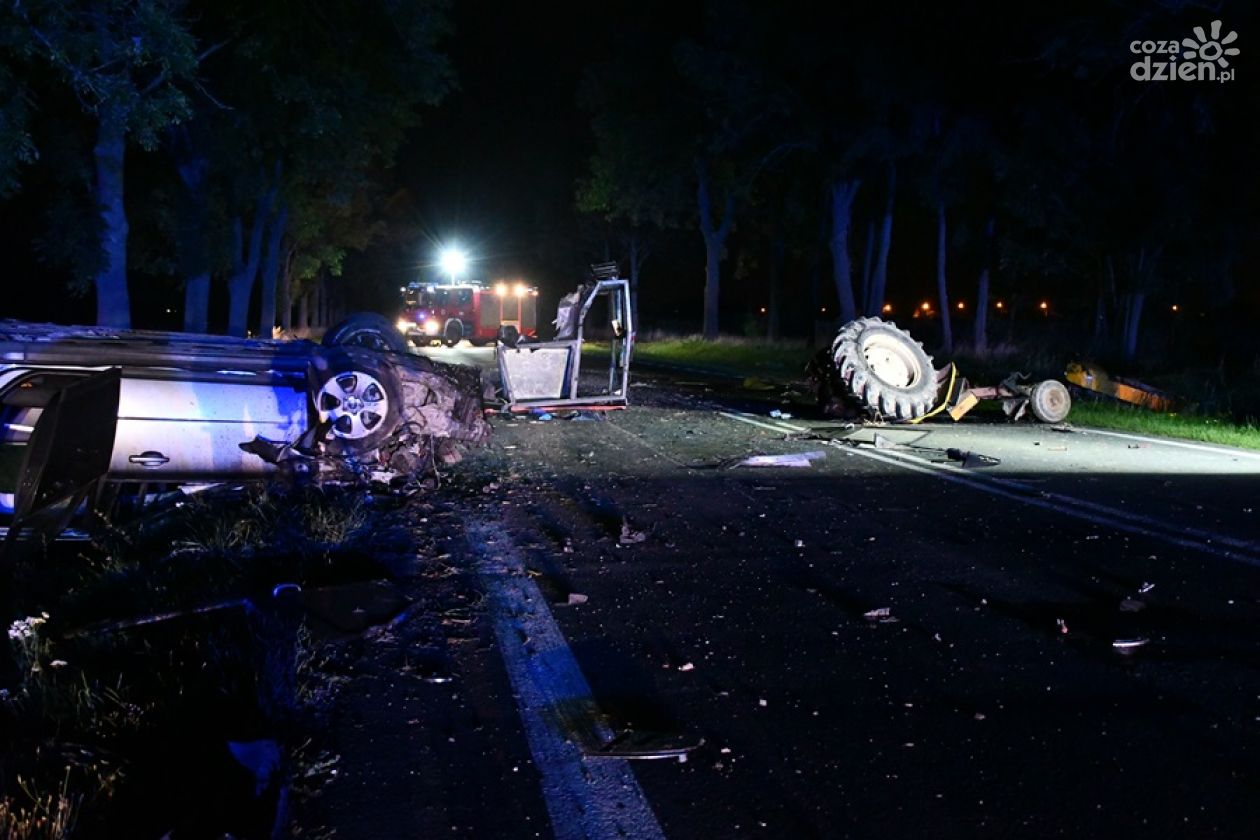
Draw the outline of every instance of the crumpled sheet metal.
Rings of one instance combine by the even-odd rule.
[[[484,391],[479,370],[469,366],[440,363],[423,357],[409,356],[400,358],[389,357],[388,365],[397,377],[402,395],[400,434],[426,435],[472,443],[485,443],[490,439],[491,427],[484,417]]]

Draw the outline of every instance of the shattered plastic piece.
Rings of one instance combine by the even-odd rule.
[[[1149,639],[1142,637],[1143,638],[1123,639],[1118,639],[1112,642],[1112,647],[1118,652],[1128,654],[1146,645],[1149,643]]]
[[[688,753],[702,745],[705,739],[681,734],[626,729],[613,736],[610,740],[600,744],[588,743],[581,744],[583,753],[587,758],[614,758],[636,760],[645,760],[677,758],[680,763],[686,763]]]
[[[946,455],[950,460],[958,462],[965,468],[973,468],[994,466],[1002,463],[999,459],[973,452],[954,448],[946,450]]]
[[[619,544],[624,545],[638,544],[645,541],[647,537],[646,531],[637,530],[632,527],[628,519],[623,519],[619,539]]]
[[[791,453],[780,455],[757,455],[746,458],[735,465],[742,467],[776,467],[807,468],[812,466],[812,460],[825,458],[826,453],[822,451],[811,451],[802,453]]]
[[[683,672],[687,672],[691,671],[695,669],[695,665],[691,662],[687,662],[680,666],[678,670]]]
[[[1151,591],[1155,586],[1155,584],[1150,582],[1143,582],[1138,589],[1138,594],[1145,594]]]
[[[868,611],[863,615],[867,620],[878,623],[896,623],[900,620],[892,616],[890,607],[883,607]]]
[[[584,604],[588,602],[588,597],[584,594],[574,592],[570,592],[567,597],[567,605],[571,606]]]
[[[1069,629],[1064,619],[1057,618],[1055,619],[1056,625],[1060,633],[1065,635],[1069,633]]]
[[[875,448],[880,449],[893,449],[898,447],[898,444],[889,438],[876,432],[873,440]]]
[[[793,415],[789,413],[784,412],[779,409],[774,409],[769,412],[769,416],[772,418],[787,420],[792,419]]]

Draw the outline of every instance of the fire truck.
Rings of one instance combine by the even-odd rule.
[[[403,289],[403,308],[396,327],[415,345],[440,342],[452,347],[465,337],[477,347],[500,340],[512,346],[522,337],[537,338],[537,289],[520,282],[501,281],[490,285],[450,283],[446,284],[412,283]]]

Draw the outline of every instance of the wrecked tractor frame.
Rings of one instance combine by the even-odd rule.
[[[1053,424],[1065,421],[1071,407],[1071,397],[1065,386],[1056,380],[1031,381],[1026,374],[1012,373],[995,386],[973,386],[959,374],[953,362],[937,370],[923,346],[895,324],[876,317],[865,317],[843,324],[829,348],[820,352],[810,363],[806,373],[814,386],[820,407],[829,415],[850,418],[866,417],[877,421],[916,423],[944,412],[957,422],[983,400],[998,400],[1009,420],[1018,421],[1030,414],[1040,421]]]

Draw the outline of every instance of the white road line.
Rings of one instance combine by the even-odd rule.
[[[1215,446],[1205,444],[1145,436],[1086,427],[1080,427],[1079,431],[1087,434],[1108,436],[1166,446],[1188,449],[1210,453],[1218,456],[1260,460],[1260,452],[1255,452]]]
[[[566,722],[580,719],[606,739],[612,735],[601,724],[593,723],[596,706],[588,684],[538,588],[526,572],[524,563],[498,523],[484,520],[469,523],[466,537],[478,560],[478,573],[487,592],[491,618],[533,758],[542,776],[542,788],[555,836],[561,840],[628,838],[665,838],[653,811],[626,760],[609,758],[584,758],[573,731],[566,731]]]
[[[1260,566],[1260,555],[1252,553],[1255,543],[1202,529],[1168,523],[1062,494],[1044,492],[1017,481],[974,475],[952,465],[937,464],[907,453],[861,449],[832,439],[826,443],[847,453],[932,476],[977,490],[1119,530],[1144,536],[1255,566]],[[806,432],[808,428],[782,422],[773,425],[742,414],[719,412],[722,416],[752,425],[781,432],[793,433]]]

